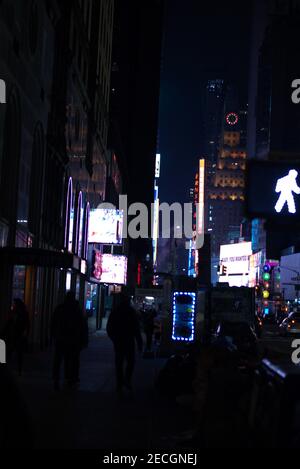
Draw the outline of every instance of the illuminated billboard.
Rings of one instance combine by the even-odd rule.
[[[260,272],[263,259],[263,255],[262,251],[260,251],[256,253],[251,255],[249,261],[249,287],[255,287],[259,282],[260,276]]]
[[[205,200],[204,196],[205,192],[205,159],[200,159],[199,162],[199,179],[198,200],[198,217],[197,221],[198,227],[198,234],[203,234],[204,232],[204,212]]]
[[[194,341],[195,335],[195,314],[196,294],[192,292],[178,292],[173,293],[173,316],[172,339],[175,341],[190,342]]]
[[[246,210],[248,217],[270,219],[279,222],[287,222],[296,220],[300,220],[300,165],[296,162],[277,162],[252,160],[247,163],[245,203]]]
[[[219,282],[224,283],[224,282],[229,283],[229,286],[249,286],[250,257],[252,254],[252,242],[242,242],[238,243],[225,245],[220,245],[220,263]]]
[[[88,243],[110,244],[122,244],[123,218],[123,211],[114,209],[96,209],[90,211],[89,230]]]
[[[127,257],[122,255],[103,254],[96,250],[94,251],[93,268],[92,275],[95,279],[101,283],[125,285],[127,280]]]

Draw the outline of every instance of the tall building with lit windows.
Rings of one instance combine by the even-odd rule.
[[[243,217],[244,188],[245,182],[245,173],[247,152],[246,151],[246,128],[247,112],[227,108],[224,115],[223,128],[214,178],[207,195],[207,230],[211,235],[212,260],[215,268],[218,263],[220,245],[228,243],[236,238],[240,238],[240,227]]]

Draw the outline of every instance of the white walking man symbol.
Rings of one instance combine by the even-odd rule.
[[[277,213],[281,212],[286,202],[287,204],[289,213],[293,214],[296,213],[296,208],[294,199],[293,192],[296,194],[300,194],[300,188],[297,184],[296,179],[298,175],[297,171],[293,169],[289,171],[288,175],[279,179],[278,180],[275,189],[276,193],[281,193],[279,198],[275,206],[275,209]]]

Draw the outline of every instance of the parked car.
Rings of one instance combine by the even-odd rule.
[[[298,312],[292,312],[294,313],[290,313],[288,317],[283,320],[279,327],[280,335],[285,336],[289,335],[290,334],[300,334],[300,313]]]

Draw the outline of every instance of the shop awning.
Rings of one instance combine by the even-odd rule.
[[[80,270],[81,262],[80,258],[70,253],[44,249],[28,248],[6,247],[0,249],[0,264],[17,265],[30,265],[42,267],[54,267],[59,268]]]

